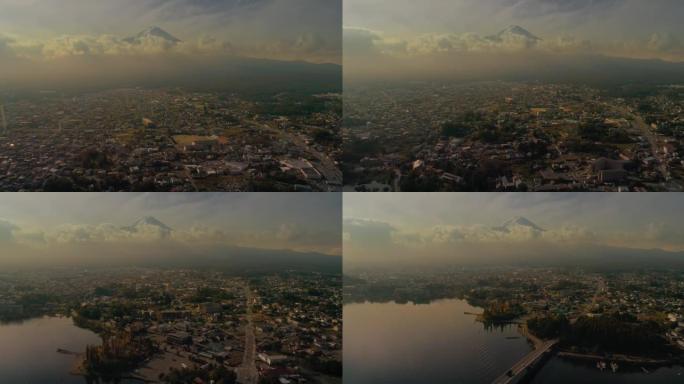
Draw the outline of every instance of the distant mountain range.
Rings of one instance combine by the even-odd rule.
[[[684,269],[684,252],[671,252],[659,249],[639,249],[595,244],[561,245],[552,243],[545,247],[538,249],[524,247],[518,250],[509,248],[510,255],[506,256],[495,257],[487,262],[501,263],[503,262],[515,265],[575,267],[611,270],[651,268],[673,268]],[[533,233],[541,234],[547,231],[526,218],[518,216],[508,220],[493,230],[510,233],[522,228]]]
[[[342,274],[342,257],[313,252],[303,252],[284,249],[268,249],[243,247],[217,241],[175,241],[173,235],[175,230],[156,218],[149,216],[137,220],[131,225],[118,227],[120,230],[140,235],[146,241],[116,241],[112,242],[86,241],[61,245],[57,244],[48,251],[15,247],[6,250],[10,256],[0,258],[0,268],[22,269],[33,268],[37,265],[44,267],[111,268],[135,266],[139,267],[209,269],[237,275],[254,274],[271,274],[289,271],[296,272],[335,274]]]
[[[113,88],[144,87],[152,88],[163,87],[182,87],[190,90],[209,91],[226,91],[259,96],[284,92],[308,95],[315,93],[340,92],[342,88],[342,66],[337,64],[320,64],[302,61],[294,61],[245,57],[226,52],[207,55],[176,54],[172,55],[147,55],[145,59],[113,56],[102,56],[89,58],[87,65],[88,71],[77,72],[75,78],[73,70],[64,70],[64,75],[52,74],[33,75],[30,82],[23,81],[20,85],[22,91],[30,91],[34,88],[40,90],[49,88],[67,92],[87,92]],[[144,45],[151,41],[157,43],[161,41],[163,46],[173,47],[182,43],[181,39],[159,27],[154,26],[121,40],[134,45]]]
[[[167,253],[163,252],[134,260],[129,259],[125,262],[146,266],[196,268],[209,268],[238,273],[250,272],[255,273],[272,273],[287,270],[324,272],[329,273],[342,273],[341,257],[331,256],[313,252],[299,252],[288,250],[275,250],[250,248],[228,245],[221,245],[210,248],[204,248],[199,244],[197,247],[190,247],[180,252]],[[154,217],[148,216],[135,221],[132,225],[123,227],[124,230],[137,233],[154,231],[162,238],[166,238],[174,231],[171,227]]]
[[[379,262],[370,257],[366,260],[347,260],[347,269],[366,269],[405,270],[416,268],[429,270],[451,267],[486,267],[507,266],[580,268],[590,270],[613,271],[649,269],[684,271],[684,252],[650,249],[631,248],[588,242],[553,241],[551,237],[545,238],[544,234],[550,232],[524,217],[518,216],[505,221],[501,225],[490,227],[491,231],[507,234],[529,234],[540,241],[480,242],[472,244],[452,244],[453,253],[423,253],[416,251],[406,256],[396,254],[391,262]]]

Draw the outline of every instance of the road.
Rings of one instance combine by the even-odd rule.
[[[658,160],[658,168],[664,178],[669,179],[669,172],[664,161],[658,155],[658,149],[659,145],[657,136],[655,134],[651,129],[649,125],[648,126],[642,117],[636,114],[632,114],[633,119],[636,126],[641,132],[643,136],[647,139],[651,147],[651,151],[653,156]],[[623,112],[628,113],[628,110]]]
[[[680,191],[684,190],[684,185],[680,180],[672,178],[672,175],[669,170],[666,160],[658,154],[658,149],[660,145],[659,138],[652,129],[639,114],[632,111],[625,107],[617,108],[618,111],[626,116],[633,118],[633,127],[636,127],[647,140],[651,148],[652,156],[656,158],[658,163],[658,170],[665,179],[667,181],[664,184],[668,191]]]
[[[256,345],[253,321],[252,320],[252,304],[253,300],[251,290],[248,284],[245,284],[245,294],[247,306],[246,313],[246,317],[247,323],[245,327],[245,345],[242,365],[236,369],[237,378],[237,382],[241,384],[258,384],[258,373],[255,362],[256,358]]]
[[[271,126],[265,123],[261,123],[254,120],[246,120],[254,126],[261,127],[269,131],[277,136],[284,137],[287,141],[309,153],[313,157],[320,163],[320,167],[326,180],[331,184],[342,185],[342,173],[340,169],[328,155],[320,152],[309,146],[299,135],[280,129]]]
[[[592,313],[595,308],[598,304],[599,298],[601,298],[605,292],[606,290],[606,285],[604,279],[598,276],[597,281],[597,287],[595,292],[590,303],[587,305],[586,312]]]
[[[517,376],[537,361],[542,355],[550,350],[558,343],[557,339],[543,342],[543,343],[535,346],[536,348],[519,361],[508,371],[497,378],[491,383],[495,384],[508,384]],[[507,374],[512,371],[512,376]]]

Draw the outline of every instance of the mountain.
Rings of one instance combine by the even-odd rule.
[[[545,230],[535,224],[531,221],[524,217],[516,216],[504,222],[501,226],[496,227],[492,228],[497,231],[509,233],[515,229],[521,227],[525,229],[531,230],[535,232],[544,232]]]
[[[165,254],[163,258],[150,258],[139,261],[144,265],[183,268],[199,268],[216,270],[228,273],[247,274],[279,273],[289,271],[312,272],[342,274],[342,257],[321,254],[314,252],[300,252],[289,250],[275,250],[248,248],[227,245],[214,249],[199,250],[195,249],[188,249],[185,254],[171,255]]]
[[[523,41],[533,45],[542,40],[538,37],[521,27],[516,25],[512,25],[507,28],[499,32],[498,34],[486,37],[486,39],[497,42],[514,41]]]
[[[123,230],[134,233],[153,232],[158,234],[161,238],[165,238],[169,236],[173,230],[173,229],[166,225],[162,222],[155,218],[150,216],[146,216],[138,220],[131,225],[132,226],[122,227]]]
[[[680,271],[684,270],[684,252],[670,251],[658,249],[641,249],[592,244],[586,244],[567,247],[553,247],[542,249],[521,251],[517,255],[508,257],[506,263],[513,265],[577,268],[583,268],[591,270],[612,271],[639,270],[675,270]],[[503,263],[503,259],[499,259],[499,263]]]
[[[133,44],[140,44],[145,41],[149,39],[160,39],[170,44],[174,45],[181,42],[181,40],[175,37],[166,31],[158,27],[154,26],[149,28],[142,31],[135,36],[129,37],[123,40],[127,42]]]

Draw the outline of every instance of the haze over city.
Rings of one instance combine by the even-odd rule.
[[[334,264],[341,254],[340,233],[340,197],[332,195],[244,194],[118,194],[114,195],[88,194],[83,195],[45,194],[39,199],[32,195],[20,194],[7,194],[0,203],[0,244],[4,251],[0,263],[6,267],[45,267],[77,264],[85,267],[94,265],[159,264],[163,265],[180,260],[187,265],[202,263],[230,266],[268,256],[274,265],[300,255],[307,255],[324,263]]]
[[[110,2],[73,0],[61,1],[25,1],[3,0],[0,4],[0,71],[0,85],[14,87],[74,87],[76,82],[84,87],[89,81],[98,84],[116,83],[134,84],[152,75],[160,81],[168,81],[191,70],[219,73],[221,66],[239,57],[261,58],[276,60],[299,60],[314,63],[341,63],[340,5],[339,1],[296,1],[269,0],[191,1],[184,0],[162,1],[155,0]]]
[[[680,21],[684,5],[676,0],[641,1],[637,0],[571,0],[567,1],[539,0],[478,1],[472,0],[414,2],[383,0],[351,0],[344,3],[345,81],[360,81],[378,76],[382,79],[488,79],[537,76],[557,79],[579,75],[611,76],[608,66],[619,66],[618,72],[634,77],[633,65],[649,69],[671,72],[674,64],[684,61],[683,28]],[[635,59],[657,60],[640,62]],[[560,73],[570,69],[571,73]],[[586,68],[593,65],[599,68]]]
[[[351,269],[369,267],[392,269],[418,265],[432,267],[475,265],[543,265],[610,266],[617,268],[627,265],[657,267],[664,265],[681,267],[684,263],[684,246],[678,196],[665,194],[624,195],[618,194],[440,194],[418,193],[376,197],[371,194],[346,194],[344,198],[344,232],[345,266]]]
[[[342,285],[341,242],[341,194],[215,193],[172,194],[156,193],[119,193],[51,194],[5,193],[0,204],[0,340],[2,381],[29,383],[108,383],[123,382],[251,384],[301,380],[311,383],[341,383],[341,293]]]

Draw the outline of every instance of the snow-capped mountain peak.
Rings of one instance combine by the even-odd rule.
[[[123,227],[123,229],[127,231],[136,233],[153,231],[157,232],[161,235],[165,236],[171,233],[174,230],[162,222],[155,218],[150,216],[146,216],[134,222],[131,226]]]
[[[145,40],[150,39],[160,39],[168,43],[175,44],[182,41],[161,28],[159,27],[153,26],[142,31],[135,36],[124,39],[126,41],[134,44],[138,44]]]
[[[506,42],[521,42],[528,46],[532,46],[536,44],[542,40],[542,39],[536,36],[522,27],[516,25],[512,25],[501,31],[495,35],[487,36],[486,39],[495,42],[499,43]]]
[[[511,232],[514,228],[519,227],[523,227],[530,230],[537,232],[544,232],[545,230],[535,224],[531,221],[524,217],[520,216],[516,216],[506,221],[500,226],[494,228],[495,230],[505,232]]]

